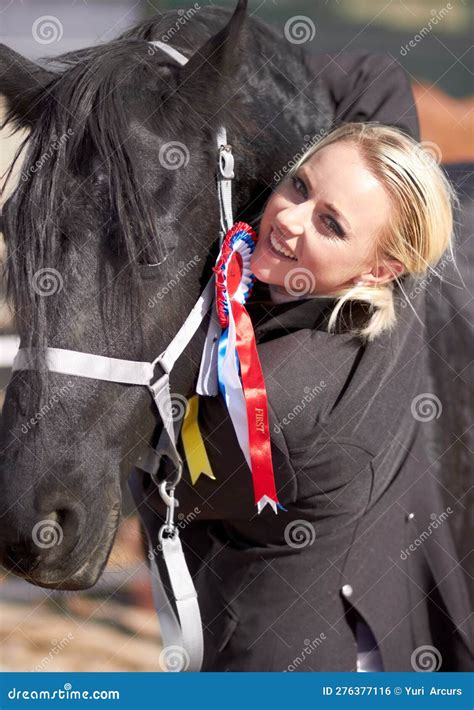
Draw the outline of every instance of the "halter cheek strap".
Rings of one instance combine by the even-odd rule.
[[[179,531],[174,522],[174,512],[178,502],[174,497],[175,488],[182,475],[182,461],[176,446],[177,436],[173,425],[169,377],[175,363],[193,337],[215,300],[215,277],[214,273],[182,326],[164,352],[151,362],[132,361],[58,348],[46,348],[46,367],[51,371],[63,374],[148,388],[157,407],[163,426],[156,449],[150,447],[137,465],[151,475],[159,487],[160,494],[167,507],[166,521],[159,531],[158,539],[169,577],[178,614],[177,618],[163,585],[156,560],[153,541],[149,539],[152,568],[152,587],[163,639],[165,659],[167,649],[173,649],[170,670],[176,670],[176,655],[181,656],[181,671],[199,671],[202,665],[203,651],[202,625],[196,591],[186,563],[179,537]],[[233,223],[231,182],[234,177],[234,160],[231,146],[227,144],[226,128],[220,127],[217,134],[217,143],[219,152],[217,181],[220,217],[220,244]],[[198,394],[216,395],[217,349],[220,327],[215,306],[211,313],[196,390]],[[21,348],[14,359],[12,370],[35,370],[33,349]],[[171,459],[176,469],[175,481],[158,482],[156,477],[163,454]],[[189,60],[177,50],[160,41],[149,42],[163,51],[183,66]],[[164,373],[155,380],[155,373],[158,365]]]

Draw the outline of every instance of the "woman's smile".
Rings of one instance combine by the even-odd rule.
[[[291,260],[297,260],[296,256],[292,255],[292,252],[284,244],[281,238],[278,234],[272,226],[272,228],[269,237],[269,243],[271,252],[279,258],[283,258]]]

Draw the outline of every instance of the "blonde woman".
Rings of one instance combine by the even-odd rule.
[[[372,123],[347,123],[333,131],[307,151],[270,198],[260,224],[259,239],[252,261],[253,272],[262,281],[269,283],[273,300],[277,302],[314,296],[338,297],[329,322],[329,330],[334,331],[337,317],[348,302],[360,302],[370,305],[370,316],[357,333],[369,341],[396,325],[395,294],[404,295],[402,275],[428,277],[444,254],[452,258],[452,240],[453,226],[452,205],[457,199],[448,181],[432,156],[415,141],[397,129]]]
[[[193,523],[181,533],[186,542],[204,528],[212,543],[195,577],[205,632],[204,671],[364,671],[473,670],[473,635],[466,585],[450,535],[448,519],[457,509],[444,507],[425,444],[426,409],[437,409],[426,379],[423,278],[435,272],[442,259],[452,259],[453,207],[455,196],[439,165],[413,140],[399,130],[372,123],[348,123],[336,129],[313,146],[273,191],[262,214],[251,266],[258,280],[248,307],[253,322],[268,395],[273,462],[279,500],[288,511],[255,513],[251,477],[221,397],[200,397],[199,424],[215,480],[203,474],[193,486],[187,469],[177,494],[183,519],[194,511]],[[144,484],[142,512],[150,525],[160,507],[158,494]]]

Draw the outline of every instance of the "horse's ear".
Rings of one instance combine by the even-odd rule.
[[[243,30],[246,18],[247,0],[238,0],[237,6],[227,25],[207,40],[193,55],[181,70],[181,85],[177,93],[186,99],[188,93],[193,99],[202,91],[207,93],[215,87],[217,91],[219,83],[228,82],[236,71],[239,59],[239,52],[243,47]],[[199,110],[199,105],[192,101],[194,110]]]
[[[48,71],[27,59],[4,44],[0,44],[0,94],[7,99],[7,120],[13,120],[19,127],[32,127],[40,114],[41,97],[44,88],[54,77],[54,73]]]

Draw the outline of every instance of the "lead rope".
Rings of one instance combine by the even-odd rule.
[[[179,619],[177,619],[162,582],[154,551],[149,538],[153,597],[160,623],[164,646],[163,655],[164,664],[169,670],[200,671],[203,657],[203,641],[202,624],[196,591],[186,563],[179,536],[179,531],[174,522],[175,507],[180,504],[175,497],[175,489],[182,475],[182,461],[176,447],[176,434],[171,417],[171,402],[169,384],[169,374],[174,363],[166,362],[166,354],[170,354],[171,345],[159,363],[166,373],[150,388],[164,424],[156,452],[158,461],[163,453],[173,461],[177,472],[173,483],[157,481],[155,472],[152,476],[166,505],[166,519],[158,534],[158,539],[167,569]],[[232,199],[232,180],[234,176],[234,159],[231,146],[227,144],[227,133],[225,127],[219,127],[217,134],[218,160],[219,168],[217,181],[220,221],[219,246],[221,246],[226,233],[233,226]],[[216,314],[214,278],[210,279],[205,291],[212,285],[213,296],[211,306],[211,315],[205,340],[196,390],[198,394],[217,395],[217,378],[214,374],[217,370],[218,339],[221,328]],[[159,48],[183,66],[189,60],[177,50],[159,41],[149,43]]]

